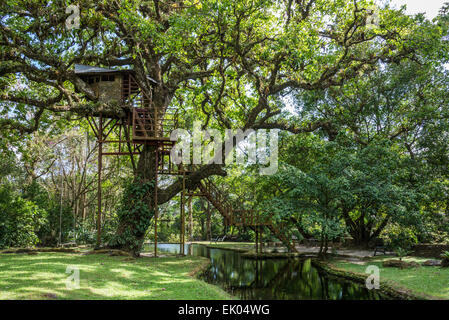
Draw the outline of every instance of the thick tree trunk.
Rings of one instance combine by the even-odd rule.
[[[140,230],[147,230],[149,227],[154,214],[155,201],[154,196],[154,187],[152,187],[146,194],[143,200],[150,210],[151,214],[149,217],[136,215],[130,219],[125,216],[119,217],[119,225],[116,233],[116,237],[121,237],[122,241],[120,244],[114,244],[113,247],[132,252],[136,256],[138,255],[143,244],[145,232],[136,229],[136,224],[140,225]],[[145,145],[139,159],[135,177],[133,183],[142,184],[155,181],[155,167],[156,155],[154,146]],[[130,203],[141,199],[126,199]]]
[[[354,240],[354,245],[361,247],[368,248],[372,237],[370,235],[370,230],[368,230],[363,226],[358,226],[358,227],[354,232],[350,232]]]

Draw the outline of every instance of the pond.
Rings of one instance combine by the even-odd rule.
[[[363,285],[331,276],[322,270],[313,266],[310,259],[278,259],[256,260],[243,258],[240,253],[230,250],[211,248],[197,244],[190,245],[185,244],[185,254],[210,258],[211,266],[203,277],[205,281],[222,287],[238,298],[252,300],[264,299],[275,300],[369,300],[389,299],[373,290],[366,289]],[[157,249],[161,252],[179,253],[179,244],[159,244]]]

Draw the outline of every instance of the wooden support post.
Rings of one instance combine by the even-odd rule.
[[[258,238],[259,236],[258,229],[256,226],[255,231],[255,243],[256,255],[258,255]]]
[[[97,197],[98,202],[97,221],[97,237],[96,246],[100,248],[101,242],[101,221],[102,197],[101,182],[102,164],[102,156],[103,134],[103,120],[102,115],[100,112],[99,119],[99,124],[97,140],[98,142],[98,182]]]
[[[159,125],[158,120],[159,122],[158,115],[158,109],[156,108],[154,108],[154,135],[155,137],[159,137]]]
[[[193,239],[193,214],[192,201],[192,197],[191,195],[188,199],[188,208],[189,214],[188,219],[189,217],[188,228],[188,233],[189,231],[188,238],[189,240],[187,241],[192,241]]]
[[[123,120],[119,119],[121,120],[116,120],[119,121],[119,143],[118,147],[119,153],[121,153],[121,149],[122,133],[122,126],[121,121]]]
[[[262,253],[263,251],[263,226],[260,226],[259,239],[260,247],[259,252]]]
[[[157,247],[158,237],[157,232],[158,232],[157,228],[158,220],[158,196],[157,192],[158,180],[158,146],[156,146],[155,159],[155,175],[154,196],[154,245],[154,256],[157,257]]]
[[[180,243],[180,254],[184,256],[185,250],[185,206],[184,202],[185,194],[185,171],[182,178],[183,180],[181,195],[181,202],[180,200],[181,206],[181,218]]]

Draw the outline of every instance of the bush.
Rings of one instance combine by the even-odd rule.
[[[119,223],[118,216],[116,213],[110,213],[106,219],[102,227],[102,234],[101,232],[102,239],[102,243],[108,243],[112,242],[116,234]],[[95,240],[96,238],[96,225],[90,228],[92,229],[95,235]]]
[[[417,243],[418,241],[415,231],[411,228],[402,226],[396,223],[392,223],[385,228],[380,236],[386,245],[396,251],[403,250],[407,251],[411,249],[413,245]]]
[[[74,223],[72,209],[67,204],[63,203],[61,209],[60,195],[57,193],[51,195],[38,183],[34,181],[34,182],[28,185],[24,189],[24,193],[23,198],[33,202],[48,213],[46,221],[36,233],[39,239],[39,243],[44,246],[56,246],[59,240],[59,231],[61,227],[61,242],[63,243],[74,239],[73,226]]]
[[[396,247],[394,250],[396,254],[399,258],[399,259],[401,262],[403,258],[411,253],[412,253],[412,251],[405,249],[401,247]]]
[[[73,228],[73,216],[72,211],[70,207],[63,204],[62,211],[60,204],[55,202],[51,203],[47,210],[48,214],[45,222],[42,226],[37,233],[41,244],[45,246],[53,246],[57,245],[59,239],[60,219],[61,217],[61,242],[63,243],[73,239],[70,238]]]
[[[41,227],[45,224],[47,216],[47,212],[39,207],[31,201],[26,200],[15,194],[7,187],[1,187],[0,192],[0,247],[23,247],[36,245],[39,241],[37,233]]]
[[[77,243],[80,244],[94,244],[96,241],[96,231],[93,225],[87,221],[83,222],[85,223],[82,222],[77,225],[76,233],[77,239]]]
[[[449,251],[446,251],[441,254],[442,261],[441,266],[444,267],[449,267]]]

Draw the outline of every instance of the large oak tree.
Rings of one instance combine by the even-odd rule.
[[[166,1],[156,0],[113,0],[72,2],[80,7],[80,29],[66,30],[65,23],[67,17],[66,8],[71,1],[7,0],[0,3],[0,105],[2,116],[0,124],[3,133],[14,130],[24,134],[37,130],[40,122],[57,112],[80,116],[94,115],[120,116],[128,106],[110,106],[99,103],[91,88],[73,72],[76,63],[119,68],[125,67],[134,69],[140,87],[153,99],[152,104],[164,111],[169,105],[192,110],[204,120],[204,126],[218,126],[222,128],[283,129],[294,133],[309,132],[317,129],[332,130],[328,121],[302,121],[285,112],[283,98],[292,90],[313,90],[339,86],[376,68],[380,63],[400,63],[403,59],[412,58],[417,49],[426,44],[423,35],[428,26],[421,20],[404,15],[401,11],[385,7],[374,10],[372,1],[328,0],[240,0]],[[146,145],[140,156],[135,177],[136,183],[146,184],[154,179],[154,149]],[[139,232],[134,232],[135,224],[126,219],[122,221],[117,233],[130,233],[138,241],[143,239],[145,229],[149,226],[151,217],[137,214],[132,218],[142,226]],[[187,186],[193,188],[203,179],[211,175],[224,175],[225,171],[221,165],[206,165],[187,177]],[[160,204],[167,202],[182,189],[181,181],[177,181],[158,191]],[[154,188],[149,188],[145,198],[151,211]],[[128,240],[120,244],[125,249],[135,248]],[[158,82],[153,87],[147,76]]]

